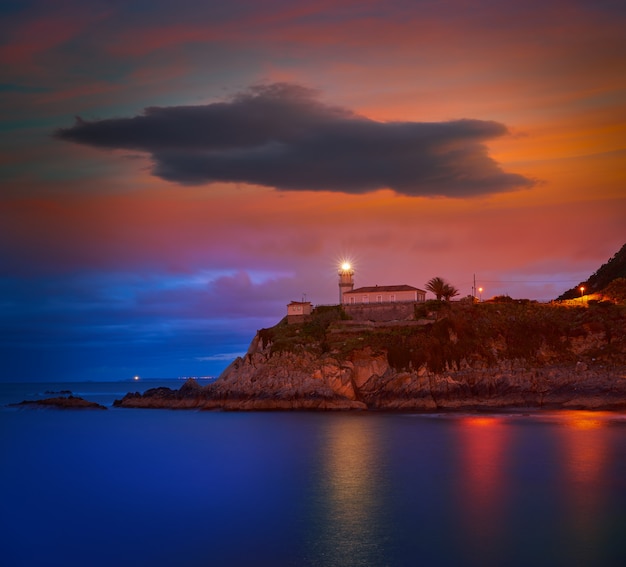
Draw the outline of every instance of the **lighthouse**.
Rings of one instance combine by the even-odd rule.
[[[339,305],[343,304],[343,295],[345,292],[352,291],[354,287],[354,271],[351,266],[349,262],[344,262],[341,266],[338,271],[339,279]]]

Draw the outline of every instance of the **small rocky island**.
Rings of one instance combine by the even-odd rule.
[[[70,394],[71,395],[53,397],[37,400],[25,400],[16,404],[11,404],[11,407],[43,407],[65,409],[107,409],[105,406]]]
[[[204,387],[189,379],[180,389],[159,388],[128,394],[114,406],[133,408],[182,408],[240,410],[392,410],[422,411],[526,409],[555,409],[626,410],[626,307],[606,301],[581,303],[577,305],[544,304],[509,300],[491,303],[431,301],[415,304],[413,313],[404,320],[378,322],[350,319],[342,306],[316,307],[304,321],[289,323],[287,317],[273,327],[258,331],[244,357],[237,358],[215,382]]]

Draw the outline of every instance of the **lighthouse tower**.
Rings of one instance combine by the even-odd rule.
[[[354,287],[354,271],[351,266],[348,262],[344,262],[338,271],[339,279],[339,300],[340,305],[343,304],[343,295],[345,292],[352,291]]]

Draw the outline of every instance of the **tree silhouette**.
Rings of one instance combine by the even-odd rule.
[[[447,283],[446,283],[443,289],[443,297],[446,301],[450,301],[451,298],[459,295],[459,290],[453,286]]]
[[[427,290],[431,292],[435,295],[437,300],[441,300],[442,296],[443,296],[444,290],[446,283],[444,279],[440,277],[434,277],[427,282],[425,286]]]
[[[427,290],[431,292],[435,295],[437,300],[441,300],[443,297],[447,302],[453,297],[459,295],[459,290],[440,277],[434,277],[427,282],[425,286]]]

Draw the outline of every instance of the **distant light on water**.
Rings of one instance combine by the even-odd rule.
[[[141,378],[137,375],[135,375],[134,378],[135,381],[137,381]]]

